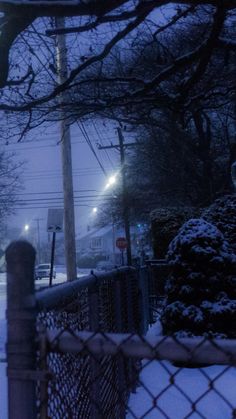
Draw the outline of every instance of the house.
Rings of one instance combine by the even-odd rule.
[[[105,226],[100,228],[94,228],[90,230],[84,235],[77,238],[77,253],[80,257],[87,256],[93,257],[100,256],[104,258],[104,260],[108,260],[117,265],[121,265],[121,252],[116,246],[116,239],[122,237],[126,237],[123,229],[114,225],[109,224]],[[137,256],[140,250],[140,229],[136,226],[131,226],[130,231],[131,237],[131,241],[132,255]]]

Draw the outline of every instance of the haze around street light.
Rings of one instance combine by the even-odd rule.
[[[116,176],[114,175],[112,176],[108,179],[108,183],[106,184],[105,189],[109,188],[110,187],[116,183]]]

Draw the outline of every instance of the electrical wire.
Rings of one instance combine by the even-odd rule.
[[[107,173],[101,162],[98,157],[94,148],[92,144],[88,134],[84,126],[83,122],[77,122],[77,124],[80,130],[86,141],[89,146],[90,149],[94,155],[102,171],[106,178],[108,177]]]
[[[97,134],[100,141],[102,145],[104,145],[102,136],[101,135],[94,121],[92,121],[92,123]],[[114,171],[114,165],[111,159],[107,150],[105,150],[105,153],[109,162],[110,162],[112,168]]]

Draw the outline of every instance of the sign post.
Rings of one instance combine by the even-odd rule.
[[[121,252],[121,265],[124,266],[124,251],[127,247],[128,244],[126,238],[124,237],[120,237],[116,239],[116,246]]]
[[[48,209],[47,230],[48,232],[52,232],[53,234],[52,241],[51,254],[50,269],[49,286],[53,285],[52,284],[53,271],[54,263],[55,247],[56,237],[56,233],[64,231],[63,230],[63,209]]]

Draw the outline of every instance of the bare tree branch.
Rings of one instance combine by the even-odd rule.
[[[61,93],[70,87],[71,82],[77,77],[79,73],[80,73],[93,64],[98,62],[104,59],[109,53],[114,46],[141,23],[145,18],[153,9],[154,5],[152,3],[150,7],[134,20],[132,22],[128,23],[126,27],[117,33],[105,46],[101,53],[90,58],[84,62],[79,66],[71,71],[66,81],[58,86],[48,95],[21,106],[13,106],[5,104],[0,104],[0,109],[4,110],[21,111],[27,111],[32,108],[47,102],[54,98]]]
[[[226,14],[226,10],[222,7],[218,7],[215,13],[212,27],[211,32],[205,44],[205,46],[202,50],[200,59],[196,69],[192,76],[187,80],[181,88],[181,93],[180,98],[181,102],[186,96],[188,92],[199,80],[205,71],[208,64],[214,48],[217,42],[223,27]]]
[[[0,88],[5,86],[5,85],[11,83],[9,82],[7,83],[8,74],[9,70],[9,55],[11,47],[17,36],[26,29],[28,25],[32,22],[33,17],[27,14],[25,17],[21,16],[8,16],[10,15],[5,16],[4,20],[1,25],[0,30],[0,58],[1,56],[0,63]]]

